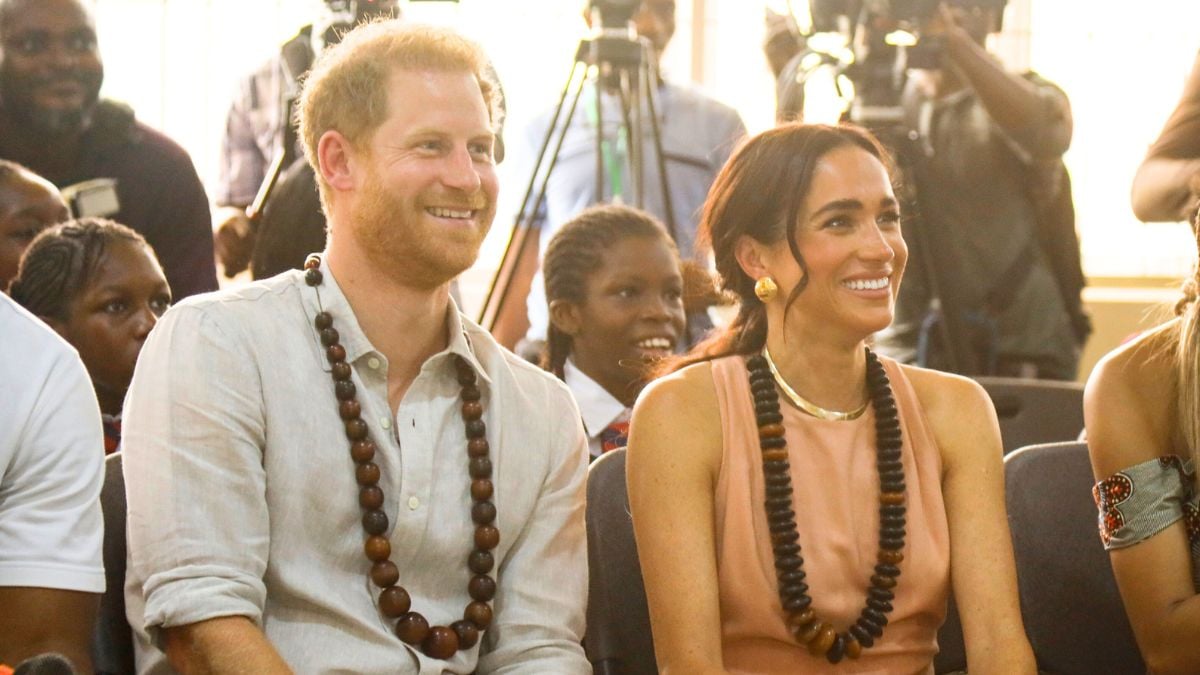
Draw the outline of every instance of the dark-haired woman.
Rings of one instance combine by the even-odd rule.
[[[1100,537],[1109,554],[1126,613],[1150,673],[1200,673],[1200,535],[1200,499],[1195,470],[1200,453],[1200,304],[1196,303],[1200,282],[1199,266],[1185,285],[1185,296],[1176,306],[1177,318],[1108,354],[1092,371],[1085,394],[1085,418],[1092,465],[1097,482],[1092,493],[1099,509]]]
[[[47,323],[78,350],[92,380],[100,406],[104,425],[106,454],[114,452],[120,445],[121,409],[143,343],[160,316],[171,305],[171,292],[155,253],[141,235],[127,227],[106,219],[86,218],[57,225],[41,232],[25,252],[8,292],[14,300]]]
[[[1014,566],[1004,510],[1000,437],[994,413],[983,389],[967,379],[900,365],[869,352],[867,338],[889,324],[907,256],[885,154],[873,138],[856,128],[792,125],[762,133],[741,147],[722,170],[711,190],[702,221],[724,286],[742,299],[739,314],[729,328],[694,349],[674,372],[649,385],[635,406],[626,470],[659,667],[666,673],[930,672],[951,584],[958,602],[971,673],[1035,673],[1035,666],[1020,617]]]
[[[683,280],[678,252],[665,227],[649,214],[629,207],[612,205],[588,208],[562,227],[550,242],[542,264],[550,316],[543,367],[565,381],[580,408],[592,456],[626,445],[631,407],[644,384],[650,365],[674,352],[684,333]]]

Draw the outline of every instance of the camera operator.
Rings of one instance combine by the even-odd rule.
[[[924,35],[941,41],[940,67],[913,72],[901,97],[908,138],[917,140],[906,149],[907,179],[915,190],[919,214],[905,228],[914,252],[898,300],[894,327],[877,337],[880,350],[899,359],[971,375],[985,374],[1048,379],[1074,379],[1080,346],[1091,327],[1078,302],[1082,283],[1068,177],[1061,159],[1071,140],[1072,122],[1068,99],[1061,89],[1034,74],[1010,74],[985,47],[987,35],[999,30],[1005,0],[956,0],[939,5]]]
[[[220,149],[219,170],[214,199],[218,207],[214,214],[216,229],[214,241],[217,255],[228,277],[247,269],[255,244],[257,229],[245,212],[254,200],[273,162],[283,150],[290,122],[290,107],[299,92],[299,82],[309,69],[318,53],[328,44],[336,43],[344,32],[361,22],[379,16],[399,16],[398,0],[373,0],[369,3],[352,0],[325,0],[324,9],[312,24],[301,27],[297,34],[283,44],[278,52],[240,82],[227,115],[226,126]],[[287,169],[301,155],[292,147],[282,168]],[[315,203],[315,182],[310,180],[314,198],[305,203]]]
[[[537,255],[525,255],[511,292],[512,302],[508,302],[495,330],[498,341],[511,347],[524,334],[527,342],[521,353],[532,354],[546,337],[548,318],[539,261],[549,241],[562,225],[590,205],[601,203],[634,203],[635,176],[631,176],[619,98],[612,90],[601,93],[602,129],[597,132],[594,91],[589,85],[572,117],[550,181],[543,207],[537,212],[534,226],[540,226]],[[676,0],[643,0],[633,17],[637,34],[653,46],[657,87],[654,93],[678,248],[682,259],[692,258],[695,234],[701,209],[711,183],[736,144],[747,132],[736,111],[691,87],[667,80],[656,66],[675,31]],[[650,121],[647,114],[643,132],[643,209],[668,222]],[[532,167],[551,120],[553,111],[546,112],[529,125],[519,147],[521,163]],[[601,135],[604,194],[596,194],[596,136]]]
[[[1200,55],[1198,55],[1189,75],[1179,102],[1141,164],[1134,178],[1132,189],[1132,206],[1136,216],[1144,222],[1175,221],[1190,221],[1200,204]]]

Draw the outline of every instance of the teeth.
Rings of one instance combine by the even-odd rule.
[[[469,218],[473,215],[473,210],[460,210],[437,207],[431,207],[426,210],[431,214],[437,217],[464,219]]]
[[[844,282],[844,285],[853,290],[876,290],[886,288],[889,284],[889,280],[886,276],[881,278],[870,280],[852,280]]]
[[[645,349],[654,349],[669,350],[673,347],[670,339],[659,337],[657,338],[649,338],[638,342],[638,347]]]

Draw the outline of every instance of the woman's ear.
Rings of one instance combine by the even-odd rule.
[[[755,280],[771,275],[767,260],[768,247],[748,235],[741,235],[735,244],[734,251],[734,256],[742,270],[750,279]]]
[[[560,299],[552,301],[549,305],[549,320],[557,330],[569,336],[574,337],[578,335],[582,327],[583,322],[579,309],[575,303],[565,300]]]

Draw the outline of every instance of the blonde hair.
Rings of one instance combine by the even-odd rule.
[[[320,190],[322,204],[328,212],[328,186],[321,175],[317,154],[318,141],[327,131],[337,130],[356,148],[363,148],[368,136],[382,124],[388,115],[388,79],[396,69],[470,72],[479,83],[493,129],[498,129],[502,121],[499,86],[492,74],[487,57],[479,45],[448,29],[393,20],[368,21],[347,33],[341,42],[323,51],[305,79],[298,107],[298,125],[307,160],[314,169]]]
[[[1180,317],[1175,349],[1176,416],[1179,432],[1191,455],[1195,467],[1200,468],[1200,371],[1200,303],[1196,300],[1200,291],[1200,261],[1183,287],[1184,296],[1176,305],[1176,314]],[[1193,231],[1196,235],[1197,247],[1200,251],[1200,212],[1193,221]]]

